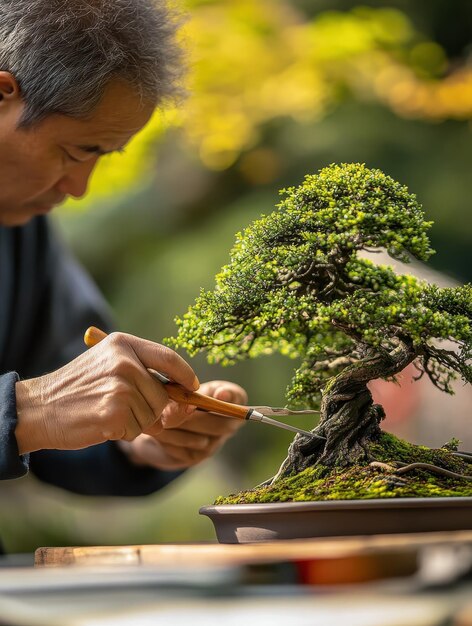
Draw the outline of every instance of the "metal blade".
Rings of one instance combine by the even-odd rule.
[[[325,438],[308,431],[294,427],[294,426],[283,423],[266,416],[256,411],[252,411],[254,412],[249,416],[249,420],[261,422],[266,424],[294,432],[312,438],[316,438],[324,441]]]
[[[304,410],[293,410],[283,407],[257,406],[251,408],[253,408],[257,411],[261,412],[265,415],[276,416],[307,415],[311,414],[315,415],[319,415],[320,411],[318,410],[312,410],[308,409]]]
[[[161,383],[166,384],[170,383],[171,381],[166,375],[162,374],[162,373],[150,368],[148,368],[148,372]]]

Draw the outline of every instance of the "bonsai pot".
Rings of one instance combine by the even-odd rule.
[[[245,543],[292,539],[362,535],[426,532],[441,531],[472,530],[472,497],[439,497],[437,498],[386,498],[382,499],[271,503],[251,504],[232,504],[205,506],[200,509],[200,514],[208,516],[213,522],[219,543]]]

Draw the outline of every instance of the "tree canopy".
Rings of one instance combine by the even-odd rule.
[[[376,264],[359,256],[359,251],[386,249],[393,258],[406,262],[413,258],[426,261],[432,253],[427,234],[430,226],[416,198],[403,186],[379,170],[369,169],[361,164],[340,164],[325,168],[315,175],[308,175],[299,187],[282,190],[284,197],[275,211],[256,221],[238,236],[229,262],[216,277],[216,288],[212,291],[202,291],[196,302],[182,318],[178,319],[179,333],[174,344],[185,348],[192,354],[205,350],[210,360],[230,364],[238,360],[277,351],[302,361],[289,388],[289,399],[298,402],[317,404],[327,380],[363,359],[375,356],[392,362],[391,375],[397,373],[393,355],[402,343],[415,358],[419,376],[426,374],[442,391],[451,392],[450,381],[459,375],[466,381],[472,382],[472,285],[442,289],[406,274],[398,275],[388,266]]]

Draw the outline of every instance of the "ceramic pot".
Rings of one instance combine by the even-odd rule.
[[[219,543],[246,543],[305,538],[402,533],[463,530],[472,530],[472,497],[451,497],[449,498],[412,498],[302,502],[221,505],[203,506],[199,512],[213,521]]]

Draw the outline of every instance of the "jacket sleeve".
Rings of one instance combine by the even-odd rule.
[[[40,274],[31,288],[36,290],[36,297],[29,307],[35,309],[33,319],[34,331],[29,327],[23,334],[28,340],[18,337],[15,369],[22,378],[38,376],[57,369],[84,351],[83,334],[88,326],[97,325],[109,333],[114,327],[108,307],[91,279],[54,234],[46,219],[37,222],[36,268]],[[130,462],[112,441],[85,449],[73,451],[43,450],[30,454],[30,469],[42,481],[85,495],[99,495],[128,496],[149,494],[165,486],[183,472],[168,472],[136,465]],[[18,457],[16,441],[12,442],[11,438],[16,420],[16,412],[11,394],[13,373],[0,389],[3,411],[9,414],[6,418],[2,415],[2,438],[7,446],[5,460],[10,467],[11,476],[0,473],[0,477],[5,478],[25,473],[28,465],[27,457]],[[29,253],[34,248],[30,240]],[[17,461],[12,466],[11,456]]]
[[[163,471],[131,463],[123,452],[112,442],[107,442],[102,444],[76,451],[46,450],[39,451],[31,454],[30,467],[31,471],[42,481],[81,495],[104,496],[144,496],[154,493],[168,484],[183,473],[179,471]]]
[[[19,478],[28,472],[29,455],[19,455],[15,434],[15,430],[17,421],[15,387],[18,377],[16,373],[8,373],[0,376],[0,479],[8,479]]]

